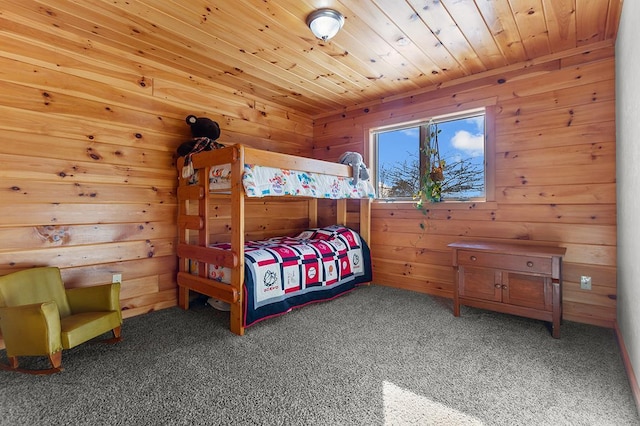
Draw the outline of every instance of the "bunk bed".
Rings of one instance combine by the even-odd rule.
[[[177,191],[179,236],[177,248],[179,267],[177,277],[179,306],[188,310],[191,290],[229,304],[231,332],[242,336],[247,327],[266,318],[288,312],[295,307],[336,297],[352,289],[357,285],[371,281],[371,258],[367,244],[370,234],[370,202],[374,195],[372,185],[367,181],[352,179],[352,168],[347,165],[251,148],[238,144],[195,154],[190,157],[192,176],[182,176],[186,158],[178,158],[179,183]],[[306,204],[305,226],[298,235],[274,237],[259,241],[245,241],[245,205],[249,197],[285,202],[295,200]],[[253,288],[256,281],[271,281],[278,272],[284,278],[286,262],[290,265],[312,263],[314,269],[307,276],[323,275],[323,279],[299,285],[279,284],[281,296],[268,301]],[[335,222],[329,226],[319,228],[318,199],[335,200]],[[219,205],[226,205],[227,216],[226,233],[222,236],[210,225]],[[282,263],[263,273],[249,267],[269,263],[276,257]],[[357,230],[346,227],[348,218],[357,222]],[[326,246],[338,249],[332,256],[325,253]],[[319,260],[311,260],[311,251],[319,253]],[[358,207],[348,213],[347,204]],[[304,265],[290,270],[304,271]],[[296,252],[296,258],[287,257],[291,252]],[[322,256],[333,261],[323,263]],[[292,275],[304,275],[303,271]],[[264,263],[265,256],[271,260]]]

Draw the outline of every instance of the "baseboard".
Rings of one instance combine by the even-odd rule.
[[[616,336],[620,350],[623,362],[628,378],[633,396],[635,401],[638,412],[640,413],[640,388],[638,384],[637,377],[634,372],[624,341],[623,337],[618,326],[617,322],[614,323],[614,328]]]

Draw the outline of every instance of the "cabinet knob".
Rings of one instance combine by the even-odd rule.
[[[471,257],[470,255],[470,260],[472,261],[476,261],[477,259],[477,257],[473,255]]]
[[[498,290],[499,289],[501,288],[501,284],[497,283],[496,282],[495,286]]]
[[[507,286],[506,285],[502,285],[502,289],[505,290],[507,289]]]
[[[527,264],[528,267],[533,267],[533,263],[532,261],[528,261]]]

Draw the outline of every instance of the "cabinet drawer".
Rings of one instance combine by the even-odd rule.
[[[500,254],[463,250],[458,250],[457,259],[459,265],[493,268],[498,268],[502,270],[508,270],[515,271],[550,275],[552,272],[552,259],[525,255],[518,255]]]

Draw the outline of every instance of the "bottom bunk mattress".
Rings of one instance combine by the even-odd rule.
[[[277,237],[262,241],[247,241],[245,246],[244,316],[243,321],[245,328],[267,318],[283,314],[297,307],[312,303],[331,299],[351,290],[358,284],[371,282],[372,278],[372,269],[370,251],[367,244],[358,233],[344,226],[335,225],[327,227],[307,230],[294,237]],[[229,284],[231,269],[209,265],[209,278]],[[210,246],[230,250],[230,243],[211,244]]]

